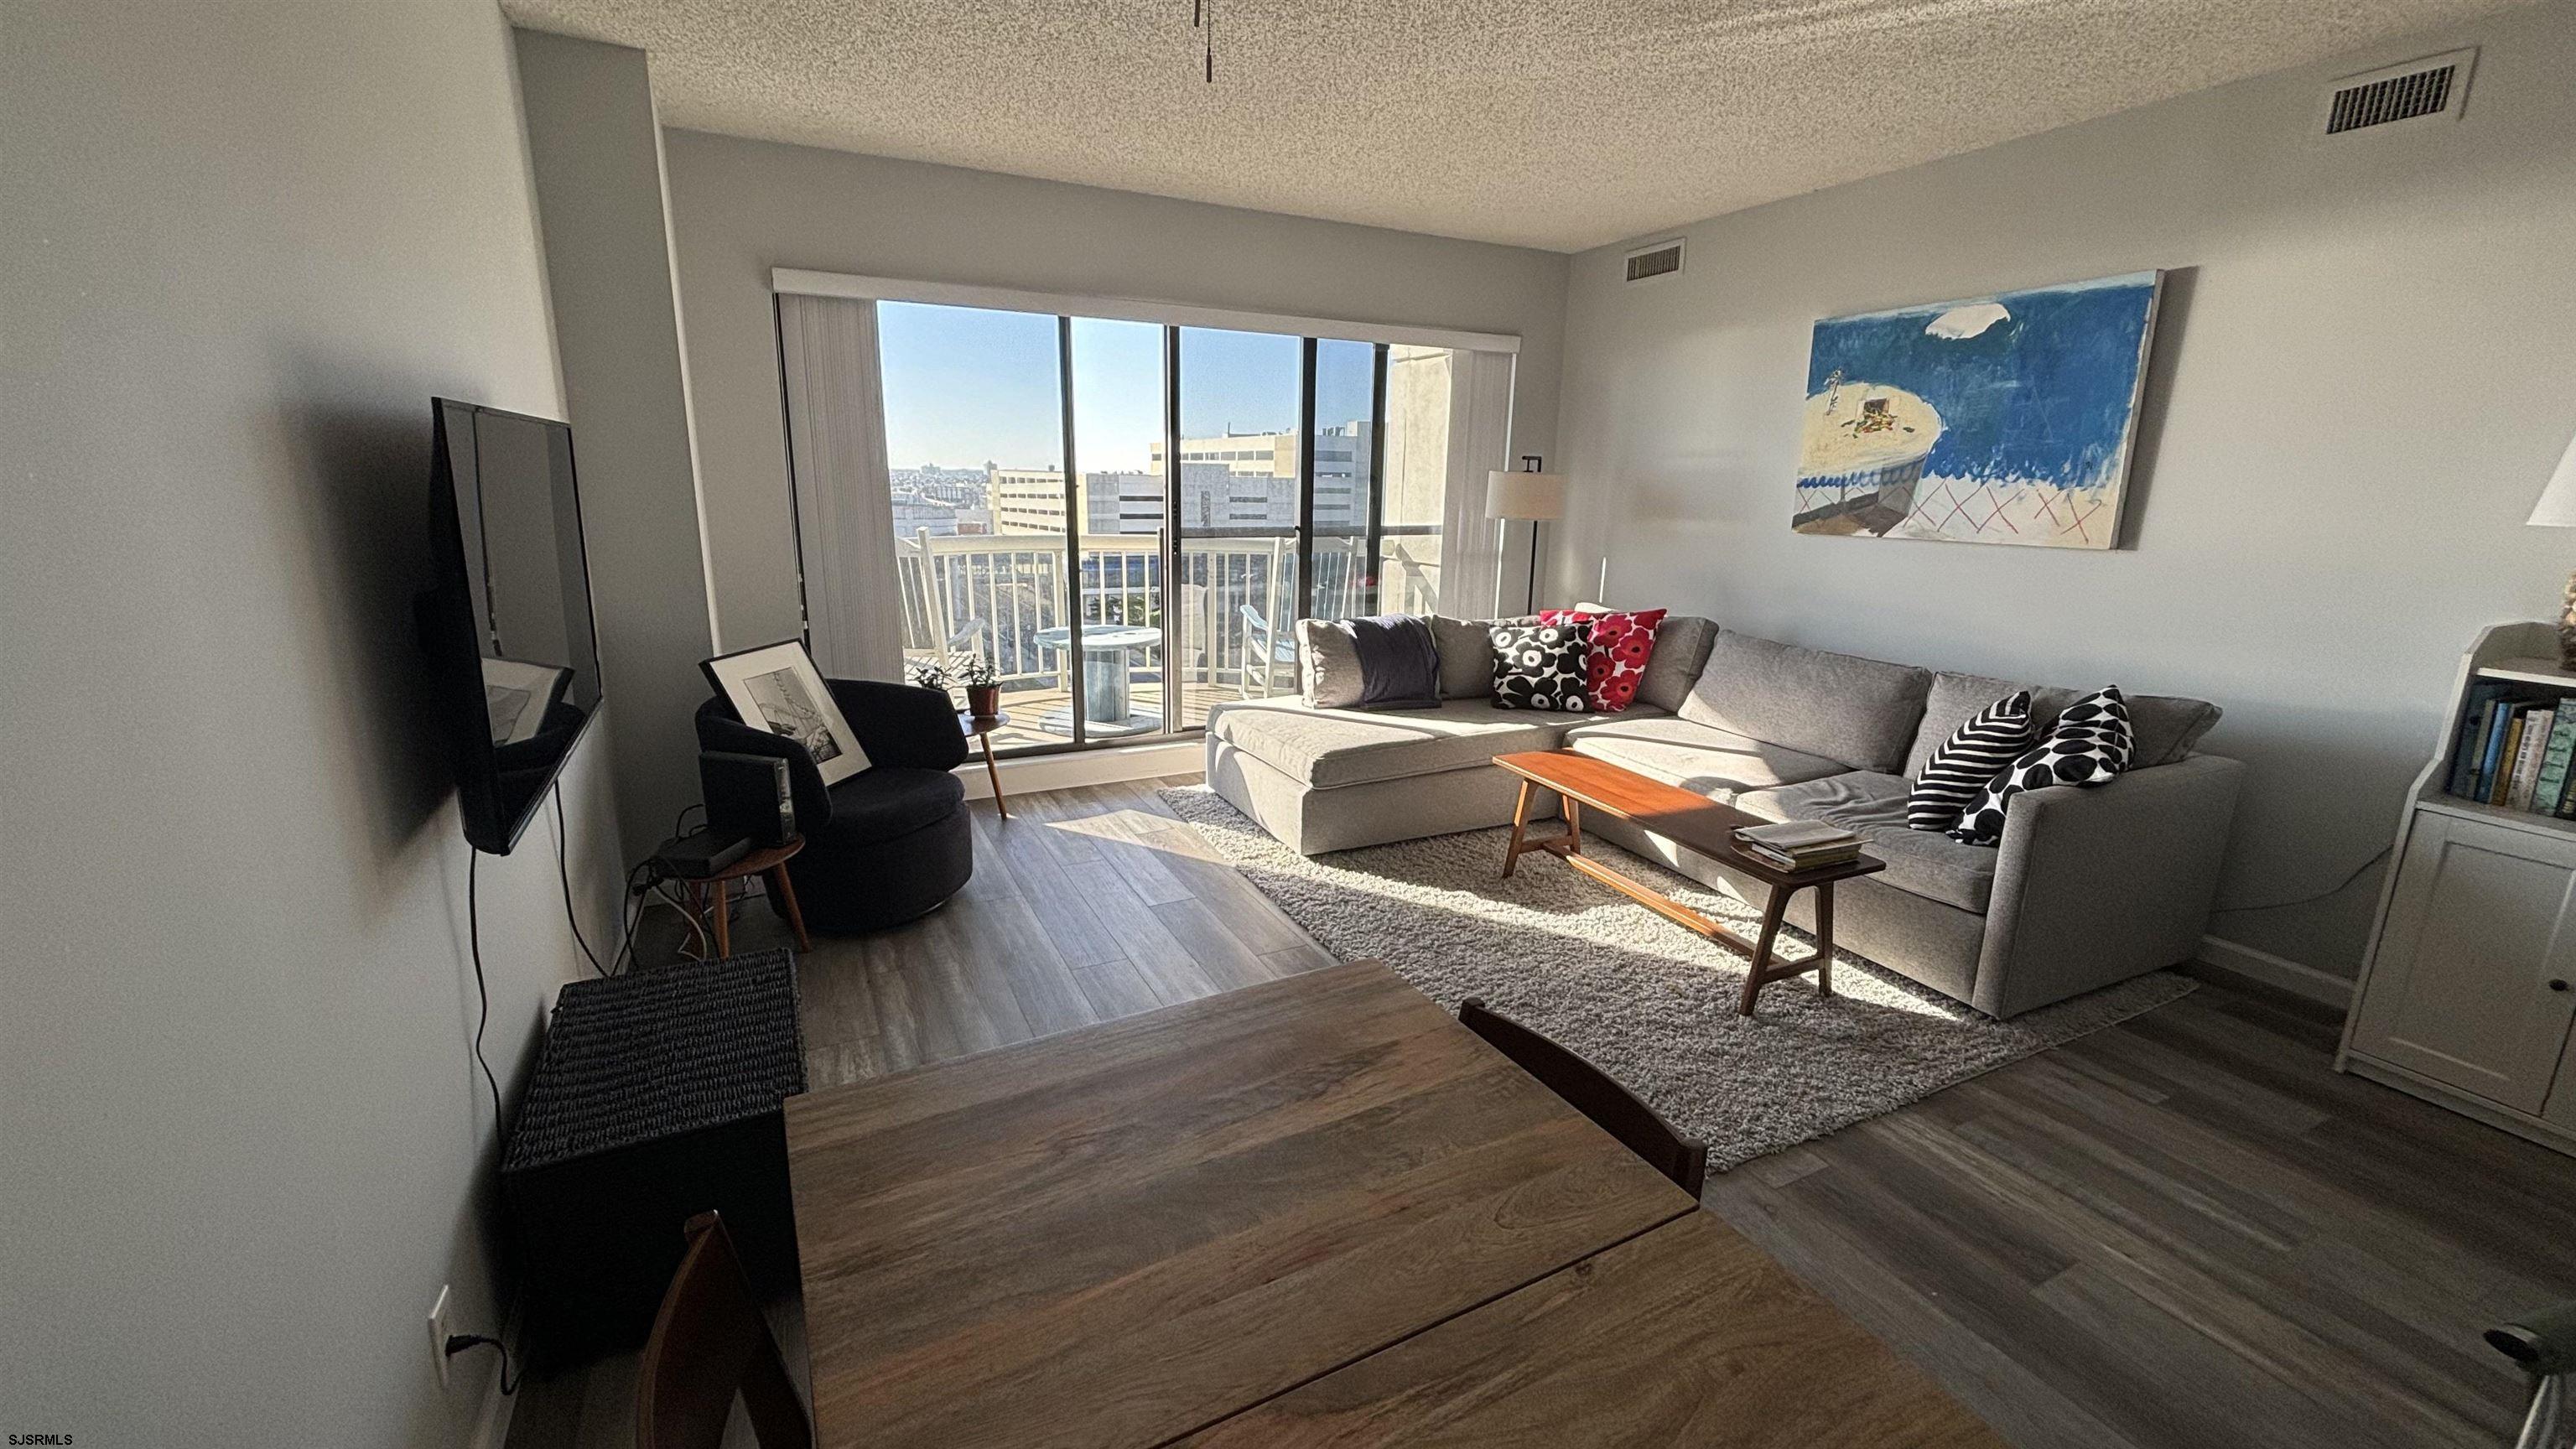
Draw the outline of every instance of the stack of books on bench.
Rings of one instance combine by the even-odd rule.
[[[1860,855],[1861,839],[1849,830],[1817,822],[1795,821],[1736,829],[1733,836],[1738,847],[1749,856],[1783,870],[1795,872],[1848,863]]]

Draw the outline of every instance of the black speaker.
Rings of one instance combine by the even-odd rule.
[[[748,838],[756,848],[780,845],[796,834],[795,809],[788,764],[784,758],[730,752],[702,752],[699,756],[702,791],[710,830],[720,835],[730,834]]]

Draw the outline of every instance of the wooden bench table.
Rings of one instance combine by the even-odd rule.
[[[1739,1005],[1740,1015],[1753,1016],[1759,991],[1769,983],[1814,970],[1820,994],[1831,995],[1834,882],[1883,870],[1886,863],[1864,854],[1849,862],[1800,871],[1782,869],[1740,848],[1734,840],[1735,829],[1774,823],[1603,760],[1569,751],[1553,750],[1499,754],[1492,762],[1523,780],[1501,874],[1510,878],[1521,855],[1536,849],[1559,856],[1571,867],[1695,932],[1745,950],[1751,958]],[[1749,939],[1728,925],[1581,854],[1581,811],[1589,806],[1763,883],[1768,888],[1756,937]],[[1817,951],[1808,961],[1786,964],[1775,962],[1775,941],[1790,899],[1801,889],[1814,889]],[[1556,791],[1562,801],[1566,830],[1557,836],[1531,841],[1526,832],[1537,789]]]

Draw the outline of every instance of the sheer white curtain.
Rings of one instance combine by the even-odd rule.
[[[887,462],[875,301],[782,293],[777,297],[791,467],[810,648],[819,668],[828,677],[897,680],[902,667],[902,609]]]
[[[1493,617],[1498,609],[1496,578],[1499,554],[1497,523],[1485,513],[1487,472],[1508,466],[1514,355],[1508,352],[1459,350],[1452,354],[1447,477],[1443,503],[1441,612],[1452,617],[1472,619]]]

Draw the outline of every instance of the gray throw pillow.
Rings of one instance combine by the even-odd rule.
[[[1435,615],[1429,619],[1438,653],[1441,695],[1446,699],[1485,698],[1492,696],[1495,661],[1491,630],[1501,624],[1535,623],[1535,616],[1471,621]]]
[[[1704,617],[1668,614],[1657,629],[1654,649],[1636,693],[1636,702],[1677,713],[1704,669],[1718,633],[1718,626]]]
[[[1364,686],[1356,642],[1350,633],[1334,628],[1334,621],[1302,619],[1296,625],[1303,699],[1317,708],[1355,708],[1364,694]]]
[[[2186,697],[2136,694],[2125,696],[2125,705],[2132,732],[2132,754],[2127,766],[2137,768],[2177,762],[2189,756],[2194,746],[2221,718],[2223,711],[2212,702]],[[2091,699],[2091,692],[2060,686],[2042,686],[2033,688],[2033,720],[2040,729],[2049,729],[2077,704]]]

